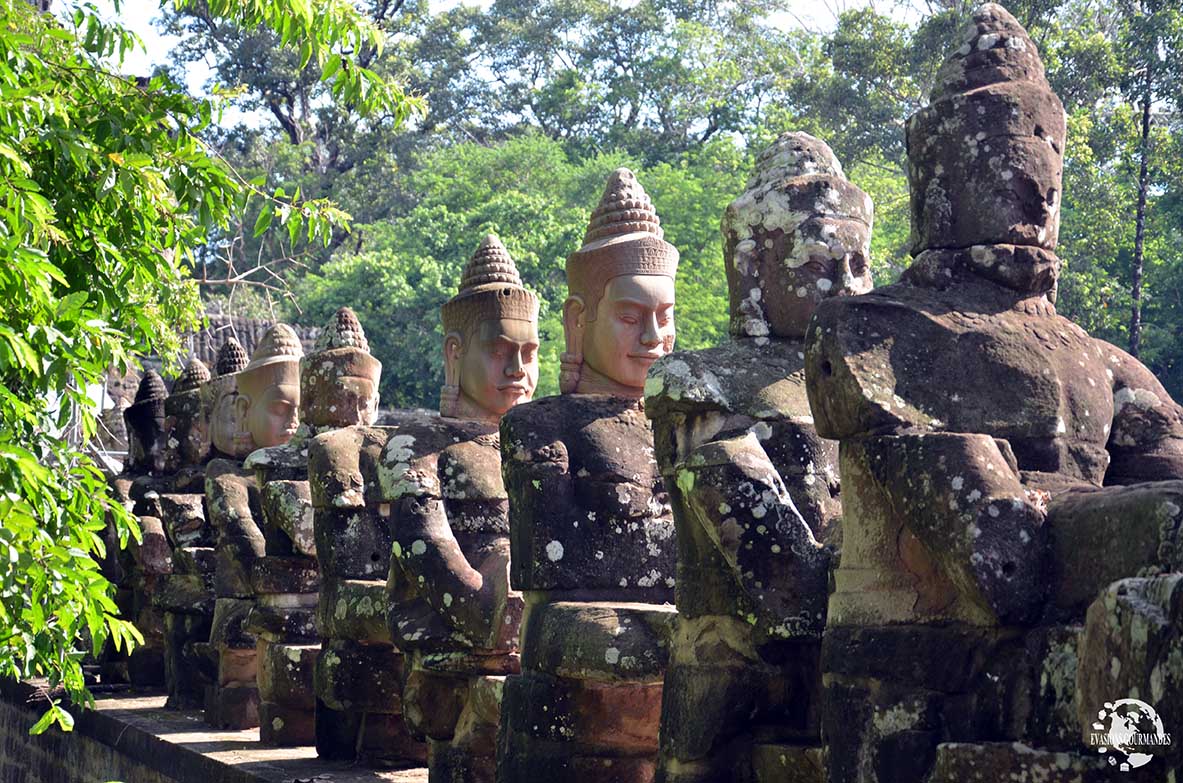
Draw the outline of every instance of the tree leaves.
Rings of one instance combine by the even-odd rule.
[[[140,81],[113,73],[108,63],[136,43],[131,32],[99,18],[93,5],[81,1],[57,17],[38,12],[32,3],[5,3],[0,18],[0,564],[0,677],[46,677],[51,688],[63,687],[71,705],[91,704],[80,665],[85,645],[97,651],[109,642],[125,652],[143,641],[140,632],[119,613],[97,560],[109,554],[101,534],[108,530],[121,547],[140,534],[133,515],[109,496],[106,478],[87,448],[98,427],[94,394],[111,367],[126,369],[142,355],[177,356],[181,332],[199,325],[200,305],[189,267],[195,252],[250,199],[256,199],[309,240],[327,241],[334,227],[347,225],[348,216],[330,201],[263,191],[221,161],[201,137],[215,113],[213,102],[193,99],[165,73]],[[286,40],[302,40],[314,58],[381,44],[347,2],[252,1],[210,3],[214,11],[248,24],[280,24]],[[376,111],[408,111],[398,88],[351,70],[367,87],[361,105]],[[74,726],[64,702],[53,700],[34,732]]]

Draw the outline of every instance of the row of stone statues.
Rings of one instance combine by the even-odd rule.
[[[483,239],[443,311],[445,383],[438,413],[377,410],[378,363],[352,310],[339,309],[307,355],[288,326],[275,325],[249,359],[233,339],[224,344],[213,372],[190,363],[170,393],[150,372],[128,412],[128,469],[113,485],[140,518],[144,540],[109,570],[148,642],[132,660],[107,660],[107,670],[136,682],[166,681],[172,705],[202,706],[215,726],[256,726],[267,744],[315,744],[321,756],[386,765],[428,765],[431,781],[717,781],[948,782],[968,780],[1103,780],[1111,764],[1158,776],[1183,762],[1179,744],[1149,754],[1088,747],[1099,716],[1124,697],[1153,701],[1166,725],[1183,726],[1183,411],[1141,363],[1055,314],[1058,214],[1065,121],[1032,40],[1006,10],[982,5],[940,74],[932,102],[907,124],[915,261],[898,283],[872,291],[869,264],[872,206],[821,140],[789,132],[760,155],[746,190],[727,208],[722,224],[731,321],[730,342],[704,351],[673,352],[677,258],[642,187],[628,169],[614,171],[567,272],[560,396],[536,400],[539,304],[496,237]]]

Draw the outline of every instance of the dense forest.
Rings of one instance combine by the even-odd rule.
[[[891,282],[907,264],[908,215],[903,122],[924,103],[934,74],[973,4],[956,0],[919,0],[836,11],[824,29],[809,29],[779,0],[724,2],[573,0],[505,0],[435,12],[427,2],[372,1],[364,9],[387,33],[388,47],[369,53],[373,69],[397,78],[423,100],[405,126],[360,118],[329,95],[314,65],[304,67],[267,32],[248,33],[195,13],[169,14],[163,24],[184,42],[174,52],[174,68],[216,52],[212,78],[235,104],[265,121],[216,133],[220,153],[241,172],[285,193],[334,200],[354,221],[326,245],[307,243],[257,208],[212,243],[202,261],[203,295],[212,306],[318,324],[341,303],[356,308],[384,364],[383,405],[433,407],[440,381],[438,305],[454,291],[460,269],[485,231],[500,235],[543,301],[543,394],[556,391],[564,258],[576,247],[607,172],[621,164],[636,168],[683,260],[678,282],[679,346],[692,349],[716,343],[724,337],[726,306],[718,223],[724,205],[742,189],[754,153],[781,131],[804,130],[825,139],[876,204],[873,259],[877,283]],[[1040,45],[1050,78],[1070,114],[1060,252],[1066,266],[1058,308],[1087,329],[1141,355],[1176,394],[1183,393],[1180,335],[1183,331],[1183,121],[1179,113],[1183,35],[1180,13],[1169,0],[1024,0],[1009,5]]]

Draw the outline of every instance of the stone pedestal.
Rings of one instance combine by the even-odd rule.
[[[320,643],[315,620],[320,582],[313,532],[313,515],[307,478],[307,432],[301,432],[288,444],[254,451],[247,459],[244,467],[254,470],[262,508],[262,528],[266,554],[252,566],[251,582],[256,601],[247,626],[256,639],[257,683],[259,694],[260,740],[263,744],[282,746],[312,745],[315,741],[315,707],[314,676]]]
[[[164,668],[169,707],[180,709],[200,707],[204,702],[206,688],[213,684],[216,673],[216,662],[209,659],[208,650],[215,599],[213,586],[216,563],[213,532],[205,518],[203,494],[188,491],[161,494],[160,499],[164,528],[172,547],[172,573],[163,578],[154,598],[155,605],[163,612],[164,634]],[[192,471],[187,469],[186,476],[175,477],[179,488],[193,490]]]

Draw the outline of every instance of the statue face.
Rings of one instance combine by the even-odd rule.
[[[516,404],[530,400],[537,385],[539,368],[538,355],[539,342],[536,322],[513,319],[487,319],[481,321],[459,353],[459,382],[461,398],[466,408],[472,407],[498,418]]]
[[[624,275],[610,279],[598,304],[594,321],[586,323],[583,336],[582,349],[584,363],[608,379],[628,387],[643,388],[648,370],[656,360],[672,350],[675,335],[674,320],[674,279],[663,275]]]
[[[805,334],[810,320],[819,303],[828,297],[863,294],[872,289],[872,283],[867,259],[861,251],[850,252],[836,258],[826,251],[809,254],[809,259],[800,266],[792,268],[781,263],[765,265],[764,271],[770,274],[770,285],[762,288],[766,303],[766,311],[773,333],[777,335],[799,337]]]
[[[174,435],[180,442],[179,448],[183,464],[200,464],[208,454],[210,446],[208,426],[204,416],[199,413],[195,413],[192,418],[180,420]]]
[[[166,434],[163,421],[154,419],[146,426],[130,429],[128,433],[128,455],[130,464],[153,475],[160,475],[164,471],[166,447]]]
[[[209,427],[210,435],[213,445],[222,453],[233,456],[240,451],[239,443],[243,429],[243,423],[238,402],[240,396],[233,387],[219,395],[209,418]]]
[[[166,467],[174,471],[183,465],[199,465],[208,455],[210,444],[210,437],[208,423],[199,402],[195,400],[177,412],[166,417],[165,427],[169,434],[168,441],[168,455],[166,459]]]
[[[253,439],[256,447],[263,448],[280,445],[287,443],[297,430],[300,390],[297,384],[282,383],[269,385],[258,398],[250,401],[246,416],[246,427]]]

